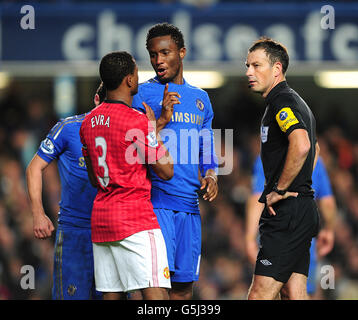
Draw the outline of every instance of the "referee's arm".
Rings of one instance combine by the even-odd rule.
[[[298,174],[302,168],[306,160],[308,154],[311,147],[311,144],[308,136],[308,132],[304,129],[296,129],[290,133],[288,137],[289,145],[284,167],[281,175],[278,181],[277,188],[281,190],[287,189],[291,184]]]
[[[304,129],[296,129],[290,133],[288,137],[289,144],[286,158],[283,170],[277,184],[277,189],[282,190],[286,190],[291,184],[302,168],[309,152],[311,145],[308,135],[307,131]],[[297,197],[298,193],[296,192],[286,192],[283,196],[273,191],[266,196],[266,202],[268,210],[271,215],[277,215],[272,206],[276,202],[291,196]]]

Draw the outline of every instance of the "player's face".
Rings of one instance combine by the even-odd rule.
[[[138,68],[136,65],[135,68],[134,72],[132,76],[132,81],[133,85],[131,89],[131,94],[133,97],[136,93],[137,95],[138,89]]]
[[[246,75],[248,78],[249,86],[252,91],[256,92],[261,93],[265,98],[273,86],[275,79],[275,68],[271,64],[267,55],[264,49],[258,49],[249,53],[247,57],[246,63],[247,69]]]
[[[148,43],[148,50],[150,57],[151,64],[156,73],[158,77],[160,82],[164,83],[171,82],[177,83],[182,76],[182,60],[185,55],[185,48],[178,49],[176,44],[170,35],[152,38]]]

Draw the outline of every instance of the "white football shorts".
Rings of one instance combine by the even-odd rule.
[[[171,288],[170,278],[165,241],[160,229],[153,229],[136,233],[124,239],[119,241],[99,243],[93,243],[94,266],[96,290],[103,292],[127,292],[152,287]]]

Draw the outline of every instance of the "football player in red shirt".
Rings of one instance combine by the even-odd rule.
[[[162,142],[158,133],[170,120],[173,112],[173,104],[178,103],[176,96],[164,89],[164,97],[170,97],[171,103],[164,108],[160,118],[156,123],[153,111],[145,104],[147,115],[131,108],[132,98],[138,88],[138,69],[132,56],[126,52],[112,52],[103,57],[100,64],[100,76],[107,90],[106,100],[87,115],[82,124],[80,132],[84,155],[91,183],[97,187],[98,192],[93,204],[91,225],[94,259],[96,290],[104,292],[104,299],[117,299],[124,298],[128,292],[140,289],[144,299],[168,299],[168,290],[170,286],[170,279],[165,242],[150,200],[151,183],[148,172],[149,164],[162,179],[170,179],[173,175],[173,160]]]

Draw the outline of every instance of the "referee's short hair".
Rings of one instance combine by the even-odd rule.
[[[288,68],[289,62],[289,58],[288,54],[287,49],[283,44],[268,37],[261,37],[261,38],[254,42],[254,44],[249,48],[249,52],[252,52],[256,50],[261,49],[265,50],[271,64],[272,65],[276,62],[280,62],[282,65],[282,70],[283,74],[285,74]]]
[[[147,34],[146,41],[146,47],[148,50],[148,45],[150,40],[156,37],[158,37],[170,35],[176,44],[178,49],[185,48],[184,39],[182,32],[175,26],[166,22],[163,23],[160,23],[155,25],[151,27]]]
[[[127,75],[134,73],[136,64],[132,55],[127,52],[123,51],[116,51],[107,54],[101,59],[99,70],[101,79],[106,89],[110,91],[117,89]]]

